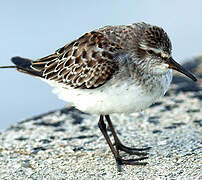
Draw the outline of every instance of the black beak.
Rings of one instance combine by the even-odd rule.
[[[169,68],[173,69],[179,72],[180,72],[188,77],[194,81],[196,81],[198,80],[194,77],[196,76],[194,76],[189,72],[185,69],[179,64],[171,57],[170,57],[168,62]]]

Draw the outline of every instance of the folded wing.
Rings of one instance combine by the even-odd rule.
[[[102,85],[111,78],[113,74],[119,70],[118,63],[114,58],[121,52],[121,47],[117,44],[108,40],[102,33],[98,32],[92,31],[93,32],[87,33],[78,39],[66,45],[58,50],[53,54],[35,61],[28,60],[18,57],[13,58],[12,60],[17,66],[19,71],[44,78],[48,80],[52,80],[66,85],[75,88],[95,88]]]

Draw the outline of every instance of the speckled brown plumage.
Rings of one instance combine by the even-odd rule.
[[[110,79],[112,75],[118,70],[118,63],[114,61],[116,55],[122,48],[117,44],[108,40],[102,33],[98,32],[92,31],[93,32],[87,33],[78,39],[56,51],[56,53],[52,55],[46,57],[32,63],[31,68],[41,73],[40,76],[46,79],[50,80],[54,80],[60,83],[65,83],[65,84],[75,88],[81,87],[82,88],[94,88],[99,86],[103,84],[106,80]]]
[[[146,54],[146,50],[142,49],[142,44],[149,47],[160,48],[166,52],[171,53],[171,43],[165,32],[161,28],[144,23],[137,23],[131,25],[111,26],[107,26],[85,34],[79,38],[59,49],[55,53],[51,55],[32,62],[30,68],[25,70],[31,74],[39,76],[48,80],[53,80],[59,83],[62,83],[70,87],[77,88],[95,88],[102,85],[114,76],[113,75],[119,71],[121,65],[117,57],[124,53],[129,57],[135,54],[138,58],[143,59]],[[18,69],[24,72],[24,69]]]

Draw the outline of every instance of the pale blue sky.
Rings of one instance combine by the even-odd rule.
[[[196,0],[192,1],[188,0],[171,0],[167,1],[157,0],[104,0],[100,1],[92,0],[58,0],[60,1],[40,0],[31,1],[25,0],[8,0],[0,2],[0,65],[11,65],[10,58],[17,55],[35,59],[51,54],[57,49],[69,42],[80,36],[84,33],[99,27],[109,25],[128,24],[136,22],[143,21],[163,27],[169,35],[172,41],[173,47],[173,57],[180,62],[197,55],[202,52],[202,38],[201,34],[202,30],[202,0]],[[51,93],[51,88],[43,82],[27,75],[19,73],[11,68],[10,70],[0,69],[0,79],[1,85],[0,92],[0,130],[8,127],[14,123],[48,111],[61,108],[65,106],[64,102],[57,99],[57,97]]]

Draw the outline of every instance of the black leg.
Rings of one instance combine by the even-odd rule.
[[[117,151],[120,150],[130,154],[132,154],[140,156],[146,156],[147,154],[147,152],[140,152],[138,151],[142,151],[150,149],[150,147],[144,148],[134,148],[128,147],[122,144],[117,135],[114,128],[110,118],[109,115],[106,115],[105,117],[107,121],[111,131],[114,138],[115,144]]]
[[[99,120],[98,125],[102,133],[105,138],[105,139],[107,142],[115,158],[119,157],[118,156],[118,154],[113,146],[113,145],[107,133],[106,127],[106,123],[105,125],[103,118],[103,115],[100,115],[100,119]]]
[[[125,160],[120,157],[118,150],[115,149],[107,133],[106,126],[104,122],[103,115],[100,115],[100,119],[99,120],[98,125],[110,148],[118,164],[123,165],[121,164],[132,165],[145,165],[148,163],[144,162],[138,162],[140,161],[149,158],[145,156],[135,159],[131,159]]]

